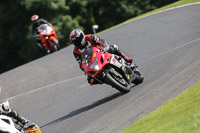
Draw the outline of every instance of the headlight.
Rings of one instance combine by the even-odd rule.
[[[96,64],[94,68],[94,69],[98,71],[100,68],[98,64]]]

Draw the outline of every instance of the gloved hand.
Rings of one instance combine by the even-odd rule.
[[[102,52],[104,53],[108,51],[110,48],[110,46],[108,44],[107,46],[103,48]]]
[[[114,45],[111,45],[114,49],[119,50],[119,48],[116,44],[112,44]]]
[[[40,35],[36,35],[36,40],[40,40],[41,38],[41,36]]]

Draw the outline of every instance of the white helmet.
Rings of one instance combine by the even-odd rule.
[[[5,103],[4,101],[1,105],[0,103],[0,114],[3,112],[10,112],[11,110],[9,104],[9,102],[7,100]]]

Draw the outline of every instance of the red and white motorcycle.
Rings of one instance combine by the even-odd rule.
[[[59,45],[56,33],[54,28],[51,26],[47,24],[44,24],[40,25],[37,29],[37,30],[39,34],[38,34],[40,38],[41,42],[43,46],[47,51],[49,53],[51,53],[60,49],[60,45]]]
[[[101,83],[105,83],[114,87],[118,90],[123,93],[126,93],[130,91],[130,84],[132,83],[137,85],[143,82],[144,78],[139,70],[138,70],[136,65],[128,63],[122,58],[114,54],[108,53],[110,52],[105,52],[105,53],[95,47],[90,47],[86,49],[85,49],[83,53],[82,54],[82,59],[83,61],[82,66],[84,69],[85,73],[91,76]]]

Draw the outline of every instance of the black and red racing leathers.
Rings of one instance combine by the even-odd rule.
[[[100,38],[97,36],[90,34],[86,35],[85,36],[85,47],[88,45],[94,46],[100,50],[108,50],[109,48],[109,47],[105,40]],[[82,65],[82,60],[81,56],[82,54],[82,50],[81,50],[75,46],[74,49],[73,53],[80,66],[80,67],[83,71],[84,69]]]

